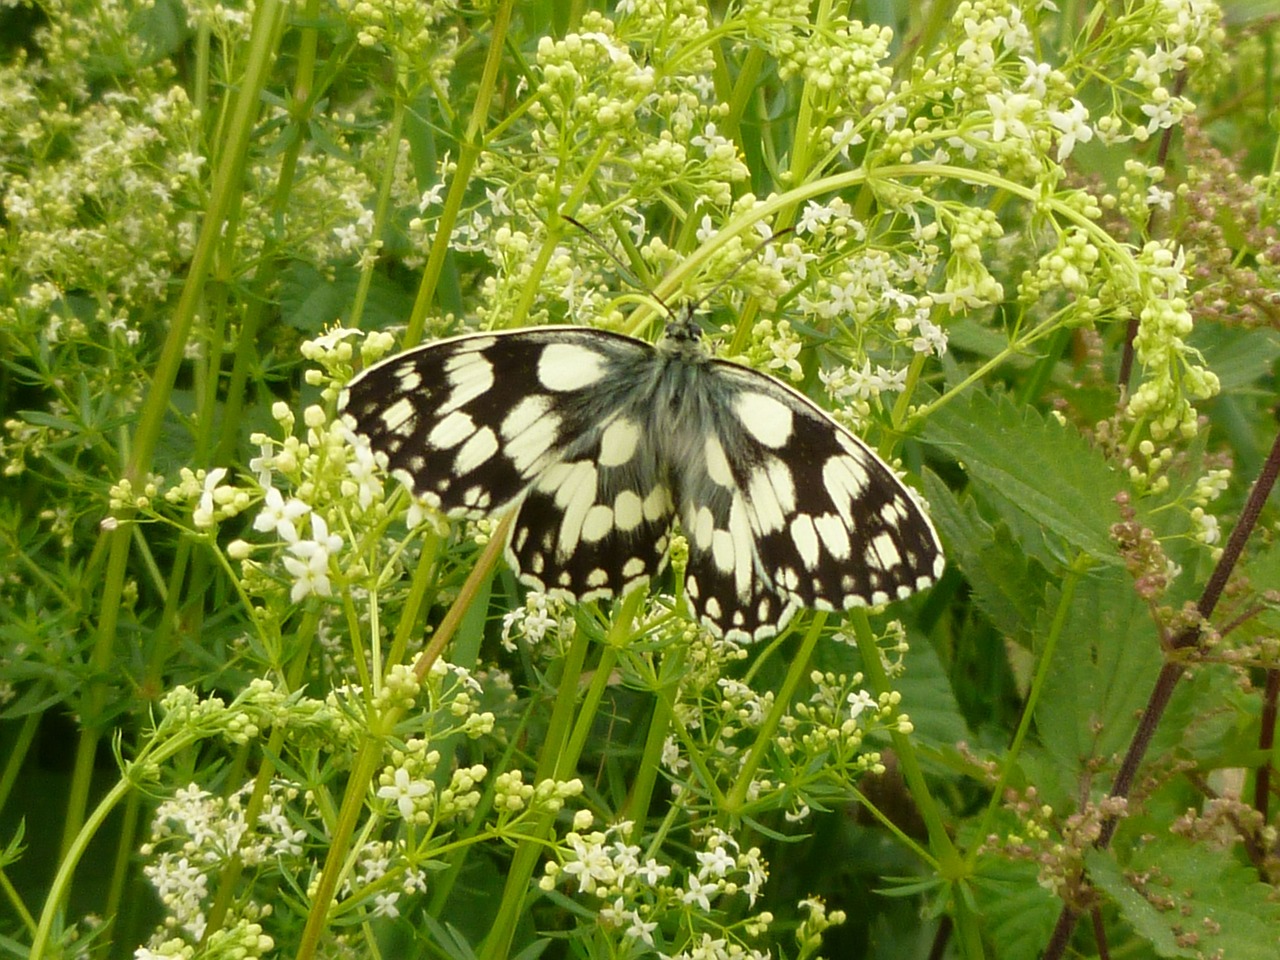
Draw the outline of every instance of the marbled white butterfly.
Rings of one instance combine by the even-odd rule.
[[[369,443],[376,458],[415,494],[452,516],[476,516],[516,508],[506,557],[523,582],[540,591],[578,600],[621,596],[657,575],[665,565],[673,518],[677,518],[690,546],[684,592],[693,610],[714,633],[738,640],[765,639],[784,627],[799,606],[831,611],[900,599],[937,581],[945,564],[936,534],[916,497],[869,448],[798,392],[766,375],[709,355],[690,310],[671,321],[659,345],[592,328],[558,326],[462,335],[409,350],[369,368],[351,381],[338,402],[357,443]]]

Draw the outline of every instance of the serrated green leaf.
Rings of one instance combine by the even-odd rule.
[[[1015,541],[1007,529],[996,529],[982,517],[973,498],[955,495],[933,472],[925,471],[923,479],[931,516],[946,546],[949,560],[963,571],[979,607],[998,631],[1009,637],[1024,637],[1031,630],[1042,607],[1045,584],[1041,568],[1032,569],[1026,554]]]
[[[1149,612],[1122,571],[1103,567],[1080,579],[1069,601],[1044,688],[1035,709],[1035,722],[1043,746],[1058,761],[1064,798],[1074,792],[1092,759],[1110,757],[1123,752],[1133,734],[1136,714],[1144,707],[1163,661]],[[1042,643],[1051,627],[1061,592],[1052,588],[1036,638]]]
[[[1058,539],[1050,548],[1064,559],[1081,552],[1100,562],[1118,563],[1109,535],[1110,526],[1120,518],[1113,499],[1122,488],[1120,477],[1075,429],[1003,397],[992,398],[975,389],[938,408],[930,417],[923,435],[925,441],[960,461],[968,472],[974,493],[993,506],[1016,531],[1028,524]]]
[[[982,872],[972,880],[970,888],[974,893],[984,924],[984,933],[994,945],[992,956],[1005,960],[1034,960],[1039,956],[1050,936],[1061,908],[1061,901],[1037,882],[1037,868],[1034,864],[991,862],[982,866]]]
[[[1125,875],[1112,855],[1095,851],[1085,857],[1092,881],[1111,896],[1127,922],[1163,956],[1207,958],[1223,957],[1232,960],[1271,960],[1280,955],[1280,904],[1274,900],[1272,887],[1260,881],[1255,870],[1236,859],[1231,850],[1158,831],[1134,850]],[[1128,879],[1139,875],[1152,894],[1148,897]]]
[[[902,696],[902,708],[909,716],[914,727],[914,736],[924,743],[950,745],[970,737],[970,732],[954,695],[947,672],[935,650],[926,637],[913,635],[904,659],[906,667],[905,673],[895,684]]]
[[[1108,895],[1124,919],[1138,935],[1147,941],[1161,957],[1198,957],[1197,951],[1179,945],[1166,917],[1132,887],[1125,879],[1118,864],[1107,852],[1092,850],[1087,853],[1085,860],[1089,870],[1089,876],[1095,887]]]

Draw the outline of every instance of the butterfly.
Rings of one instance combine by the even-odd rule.
[[[763,373],[710,356],[691,308],[672,318],[658,345],[609,331],[583,327],[555,326],[456,336],[412,349],[376,364],[353,378],[339,397],[339,407],[356,443],[368,443],[376,460],[428,504],[452,516],[473,517],[515,510],[506,558],[524,584],[550,595],[577,601],[624,596],[664,570],[675,520],[689,542],[683,592],[692,611],[713,634],[746,642],[775,636],[801,607],[835,611],[898,600],[937,582],[945,563],[937,535],[919,499],[870,448],[799,392]]]

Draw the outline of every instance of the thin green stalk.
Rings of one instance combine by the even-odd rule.
[[[677,684],[684,667],[684,647],[676,644],[663,656],[656,681],[654,705],[644,746],[629,793],[621,814],[622,818],[641,823],[645,822],[661,765],[662,750],[670,732],[674,712],[673,697],[669,695]]]
[[[1054,617],[1038,660],[1036,672],[1032,681],[1013,740],[1003,759],[998,780],[992,791],[989,803],[973,836],[981,839],[988,835],[991,822],[1002,803],[1009,776],[1016,767],[1021,748],[1033,724],[1035,711],[1052,666],[1056,647],[1066,623],[1079,581],[1091,564],[1090,559],[1082,553],[1066,571]],[[977,860],[978,850],[977,845],[968,853],[967,862],[971,865]]]
[[[344,872],[353,837],[370,785],[382,762],[384,740],[394,729],[405,711],[395,706],[377,717],[370,717],[370,725],[349,774],[341,806],[329,840],[329,847],[296,956],[300,960],[314,957],[329,919],[339,881]],[[511,519],[510,514],[499,526],[445,617],[414,665],[415,676],[421,681],[453,635],[483,584],[491,575],[504,546]]]
[[[505,960],[509,955],[515,931],[522,917],[530,880],[543,847],[542,841],[554,820],[554,814],[547,813],[530,824],[528,839],[521,841],[512,857],[498,910],[489,933],[478,954],[479,960]],[[577,630],[563,662],[564,667],[556,700],[539,756],[536,778],[538,782],[562,774],[566,776],[575,768],[578,757],[569,754],[566,746],[573,723],[579,681],[590,643],[583,631]]]
[[[495,90],[514,0],[502,0],[494,17],[486,60],[467,128],[459,147],[459,158],[445,200],[419,288],[410,316],[403,344],[407,348],[415,345],[421,340],[427,314],[430,308],[473,167],[483,147],[480,139],[482,131],[488,123],[488,108]]]
[[[0,811],[4,810],[11,791],[21,771],[37,731],[42,714],[38,712],[31,712],[23,718],[16,737],[5,761],[3,773],[0,777]]]
[[[120,928],[121,906],[131,874],[138,824],[142,814],[141,797],[138,791],[129,791],[120,818],[120,827],[109,887],[103,915],[111,929],[110,943],[112,956],[122,956],[131,951],[131,944],[121,935],[126,932]]]
[[[100,801],[85,820],[66,851],[60,859],[58,869],[47,894],[31,948],[25,960],[42,960],[55,922],[60,915],[76,869],[88,846],[113,810],[135,787],[129,771],[158,768],[175,755],[198,741],[198,735],[187,732],[168,740],[160,747],[135,761],[125,773]]]
[[[169,330],[141,412],[125,474],[137,487],[149,472],[167,411],[171,394],[225,223],[240,185],[253,124],[259,109],[259,97],[278,43],[284,8],[279,0],[265,0],[256,12],[246,68],[210,201],[179,301],[172,315]],[[107,536],[111,545],[90,666],[94,677],[107,673],[114,659],[116,635],[133,526],[126,518]],[[93,762],[102,732],[96,727],[105,706],[106,686],[94,681],[86,695],[85,726],[81,733],[67,805],[62,848],[64,864],[81,832],[89,793]],[[66,887],[55,886],[49,896],[64,895]]]
[[[787,673],[775,696],[773,704],[757,732],[756,737],[740,769],[737,781],[726,797],[721,813],[736,817],[741,811],[756,773],[768,752],[775,744],[775,734],[782,720],[790,710],[796,691],[809,672],[809,665],[827,617],[824,612],[814,616],[797,652],[791,660]]]
[[[905,778],[927,827],[931,846],[944,872],[950,878],[957,876],[961,861],[948,833],[939,808],[928,789],[913,742],[909,736],[895,730],[890,730],[890,736]],[[853,627],[862,662],[862,669],[870,688],[878,696],[893,693],[894,689],[885,670],[882,651],[876,642],[866,610],[851,610],[848,622]]]
[[[936,858],[936,869],[940,876],[953,884],[962,883],[969,869],[949,836],[941,811],[927,785],[914,742],[910,736],[895,729],[889,729],[889,736],[906,782],[927,829],[930,849]],[[866,610],[853,610],[848,617],[853,628],[862,661],[862,669],[871,689],[879,696],[893,692],[893,687],[885,670],[881,651],[875,639]],[[978,922],[971,908],[971,902],[962,889],[957,889],[951,900],[953,917],[962,955],[969,960],[977,960],[984,956]]]
[[[245,806],[244,823],[257,823],[269,794],[270,784],[276,769],[276,758],[280,756],[288,731],[286,725],[276,725],[272,729],[266,745],[262,751],[262,762],[255,777],[253,789]],[[220,929],[237,893],[244,864],[237,851],[228,860],[218,877],[213,904],[208,911],[205,938]],[[287,692],[297,690],[301,684],[309,657],[310,647],[320,624],[320,616],[315,610],[308,610],[296,633],[300,637],[299,651],[285,670],[284,684]],[[241,781],[240,775],[226,777],[227,791],[233,790]],[[237,758],[238,763],[245,756],[242,752]]]
[[[391,193],[394,182],[406,112],[406,95],[401,85],[396,84],[390,125],[386,137],[386,150],[374,212],[374,220],[370,244],[376,247],[385,231],[389,214]],[[349,325],[359,327],[377,263],[377,257],[369,256],[364,258],[356,290],[350,310]]]
[[[352,766],[338,817],[329,840],[329,847],[296,954],[297,960],[307,960],[315,956],[328,920],[342,871],[369,787],[382,762],[384,736],[396,723],[402,710],[393,707],[376,720],[378,730],[367,730]]]

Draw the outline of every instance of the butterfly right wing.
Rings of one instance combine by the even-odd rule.
[[[578,327],[547,327],[507,332],[470,334],[418,347],[377,364],[350,381],[338,404],[354,434],[366,438],[378,461],[414,493],[450,516],[478,517],[519,503],[506,556],[524,582],[544,592],[579,600],[620,595],[657,573],[665,559],[672,507],[651,437],[641,426],[641,393],[634,388],[652,376],[655,355],[652,346],[629,337]]]

